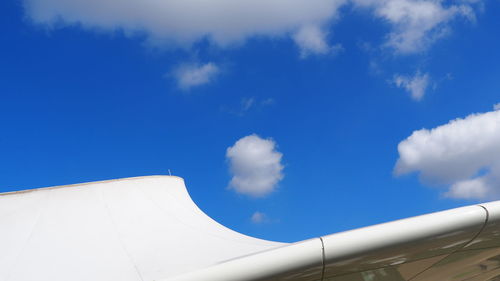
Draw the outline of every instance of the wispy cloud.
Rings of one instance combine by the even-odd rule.
[[[398,145],[399,158],[395,167],[395,174],[400,175],[418,171],[423,182],[433,184],[443,184],[449,187],[444,196],[455,198],[476,199],[496,199],[500,197],[500,111],[494,111],[480,114],[474,114],[462,119],[453,120],[446,124],[430,130],[424,129],[416,131],[409,137]]]
[[[423,98],[425,94],[430,82],[428,73],[421,73],[418,71],[412,76],[408,76],[397,74],[393,77],[392,83],[394,83],[397,87],[402,88],[408,92],[414,100],[419,101]]]
[[[318,26],[316,25],[304,25],[293,35],[293,39],[297,45],[300,49],[301,58],[305,58],[311,55],[318,55],[335,54],[343,49],[340,44],[330,46],[327,41],[327,33]]]
[[[268,221],[268,218],[266,214],[258,211],[256,211],[251,217],[250,219],[252,223],[256,224],[260,224],[264,223]]]
[[[453,4],[448,4],[444,1],[424,0],[352,0],[357,6],[372,9],[376,17],[379,17],[391,25],[392,29],[388,35],[384,46],[392,49],[398,54],[410,54],[424,51],[437,40],[449,33],[451,21],[460,17],[471,21],[475,21],[475,7],[478,1],[459,1]]]
[[[275,100],[272,98],[266,98],[262,99],[255,97],[242,97],[237,104],[230,105],[226,104],[221,106],[220,109],[223,112],[235,115],[241,117],[245,116],[250,113],[256,111],[260,111],[267,107],[271,106],[271,105],[275,104]]]
[[[272,98],[259,99],[255,97],[242,97],[238,105],[232,106],[225,106],[221,107],[221,110],[238,116],[244,116],[253,110],[259,110],[266,107],[273,105],[276,101]]]
[[[498,103],[493,106],[494,110],[500,110],[500,103]]]
[[[255,98],[251,97],[253,98],[242,98],[241,103],[241,110],[242,112],[246,112],[255,105],[256,101],[255,102]]]
[[[188,90],[193,87],[198,86],[209,83],[214,80],[216,76],[220,73],[220,68],[215,64],[210,62],[205,64],[193,64],[195,63],[188,64],[184,64],[180,65],[172,71],[172,76],[176,79],[178,87],[184,90]]]
[[[229,187],[239,193],[253,197],[263,197],[271,193],[276,189],[278,182],[284,178],[283,171],[284,168],[281,162],[282,154],[276,150],[276,144],[274,140],[261,138],[254,134],[242,138],[236,142],[233,146],[229,147],[226,152],[226,156],[232,176]]]

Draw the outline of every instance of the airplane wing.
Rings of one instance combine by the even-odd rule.
[[[222,226],[204,214],[190,198],[181,178],[168,176],[148,176],[0,194],[0,281],[234,281],[279,280],[302,281],[466,281],[500,280],[500,202],[496,202],[454,209],[335,234],[290,244],[261,240],[240,234]]]

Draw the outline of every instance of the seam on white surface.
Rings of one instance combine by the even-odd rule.
[[[28,237],[25,242],[14,261],[7,275],[7,277],[5,281],[7,281],[11,279],[12,272],[16,266],[17,262],[23,254],[25,251],[27,246],[31,240],[39,223],[43,213],[44,213],[47,207],[50,197],[49,195],[53,192],[49,191],[42,201],[43,200],[42,206],[39,211],[37,217]]]
[[[124,252],[133,266],[138,276],[141,281],[144,281],[139,269],[135,263],[131,256],[127,250],[118,230],[116,226],[116,224],[114,220],[108,205],[102,193],[102,189],[98,187],[97,190],[98,190],[99,198],[103,204],[105,208],[112,225],[113,228],[116,234],[117,239]]]
[[[488,222],[489,217],[489,213],[487,209],[484,207],[480,205],[471,205],[474,206],[482,207],[486,212],[485,220],[479,231],[467,242],[460,248],[454,251],[449,254],[444,255],[444,257],[440,259],[428,267],[418,273],[406,281],[410,281],[412,280],[435,265],[445,259],[449,256],[463,249],[478,237],[482,232],[486,226]],[[330,276],[327,277],[339,277],[346,276],[351,274],[360,273],[366,271],[366,270],[358,270],[358,271],[351,272],[338,275]],[[376,268],[368,269],[366,269],[368,270],[383,269],[392,267],[392,265],[388,265],[386,266],[381,266]],[[411,260],[411,262],[413,262],[427,259],[428,258],[432,258],[432,257],[428,257],[426,258]],[[441,255],[436,255],[438,256],[432,256],[437,257]]]
[[[321,241],[322,257],[322,266],[321,279],[319,280],[323,281],[324,279],[326,266],[325,262],[326,262],[324,242],[322,237],[319,237],[320,241]]]
[[[485,228],[488,222],[489,218],[489,213],[487,209],[481,205],[475,205],[482,208],[485,212],[486,213],[485,220],[482,226],[478,232],[466,243],[461,247],[450,253],[444,257],[421,271],[409,279],[407,280],[410,281],[414,279],[437,264],[453,254],[454,254],[462,250],[479,236]]]

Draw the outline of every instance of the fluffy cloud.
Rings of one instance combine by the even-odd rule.
[[[260,224],[266,222],[268,220],[266,214],[258,211],[256,211],[251,217],[251,221],[256,224]]]
[[[429,85],[429,75],[426,73],[423,74],[417,71],[414,76],[395,75],[393,81],[392,81],[397,87],[405,89],[409,93],[410,93],[412,98],[417,101],[421,100],[425,94],[426,90]]]
[[[336,17],[338,8],[347,0],[242,0],[238,1],[230,0],[171,0],[167,1],[145,0],[24,0],[25,11],[34,22],[55,27],[63,25],[78,25],[86,28],[109,31],[122,31],[127,35],[132,36],[138,34],[146,37],[151,44],[162,45],[169,43],[188,46],[197,41],[206,39],[215,44],[221,46],[240,42],[248,38],[258,36],[268,36],[273,37],[287,35],[299,30],[304,26],[317,25],[330,21]]]
[[[202,85],[211,82],[220,71],[218,67],[213,63],[207,63],[205,64],[183,64],[179,66],[172,72],[173,76],[177,81],[178,87],[184,90],[188,90],[193,87]]]
[[[395,173],[399,175],[418,171],[422,180],[428,183],[450,186],[445,196],[456,198],[479,199],[493,199],[500,198],[500,111],[493,111],[487,113],[471,115],[463,119],[457,119],[431,130],[424,129],[416,131],[409,137],[398,145],[399,158],[395,167]]]
[[[327,54],[340,49],[340,45],[330,46],[326,39],[327,31],[323,28],[338,18],[339,8],[352,2],[357,7],[367,8],[391,26],[385,45],[393,49],[398,53],[405,54],[423,51],[433,42],[448,32],[450,22],[459,17],[474,20],[475,16],[474,9],[482,2],[462,0],[453,1],[435,0],[292,0],[211,0],[171,0],[167,1],[145,0],[23,0],[26,14],[33,22],[55,28],[70,25],[101,31],[122,32],[127,36],[140,36],[146,38],[147,42],[154,46],[163,46],[167,45],[188,47],[195,43],[205,39],[218,46],[226,46],[243,42],[251,37],[291,37],[297,44],[303,57],[315,54]]]
[[[435,41],[448,33],[449,29],[449,23],[453,20],[460,17],[475,21],[474,7],[478,1],[455,1],[453,5],[448,3],[454,1],[432,0],[353,0],[359,7],[366,7],[374,10],[375,15],[390,24],[392,31],[388,34],[385,46],[393,49],[396,53],[403,54],[417,53],[425,50]]]
[[[229,187],[235,190],[236,192],[254,197],[262,197],[267,195],[275,190],[279,181],[283,179],[283,165],[281,164],[282,154],[276,150],[276,143],[270,139],[263,139],[254,134],[242,138],[233,145],[227,149],[226,154],[232,175]]]

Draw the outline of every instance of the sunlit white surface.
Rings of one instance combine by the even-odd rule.
[[[282,246],[284,244],[261,240],[239,234],[220,225],[201,212],[191,200],[180,177],[151,176],[60,187],[0,195],[0,281],[75,281],[79,280],[108,281],[144,281],[155,280],[194,270],[232,258]]]
[[[327,281],[481,281],[500,280],[500,201],[450,210],[353,230],[289,244],[261,240],[237,233],[215,222],[198,209],[189,196],[181,178],[166,176],[151,176],[41,189],[0,195],[0,281],[58,281],[75,280],[120,281],[125,280],[156,281],[255,281],[260,280]]]

